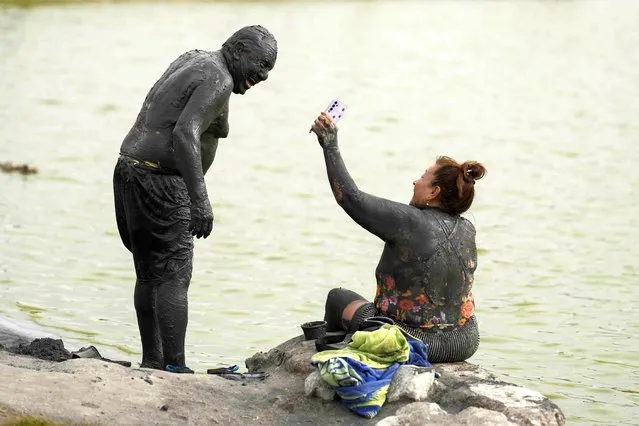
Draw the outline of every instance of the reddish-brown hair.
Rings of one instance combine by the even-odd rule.
[[[466,161],[461,165],[451,158],[445,156],[437,157],[436,163],[437,167],[434,173],[434,177],[432,185],[440,187],[440,196],[439,200],[441,209],[452,214],[460,214],[468,210],[472,204],[474,197],[474,187],[475,181],[480,179],[485,175],[486,171],[485,167],[481,164],[475,161]]]

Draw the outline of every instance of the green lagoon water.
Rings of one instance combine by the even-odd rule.
[[[235,363],[298,334],[300,323],[321,318],[325,293],[335,286],[346,286],[371,297],[374,293],[374,270],[383,244],[353,223],[334,202],[327,184],[321,151],[308,129],[315,115],[335,96],[351,107],[340,127],[342,153],[361,189],[398,201],[409,201],[413,180],[439,155],[483,161],[489,173],[477,186],[477,199],[468,217],[476,224],[480,254],[475,291],[483,344],[471,361],[483,365],[509,381],[541,391],[563,408],[570,424],[639,424],[639,245],[639,1],[372,1],[368,2],[100,4],[0,9],[0,161],[27,162],[40,170],[34,177],[0,173],[0,316],[35,322],[74,345],[95,344],[107,356],[139,362],[140,345],[132,300],[134,277],[131,258],[120,242],[114,221],[111,177],[119,146],[150,87],[175,57],[192,48],[217,49],[228,35],[243,25],[262,23],[278,37],[280,56],[269,81],[231,100],[230,137],[221,143],[216,161],[206,178],[216,217],[213,238],[197,241],[186,358],[196,370]]]

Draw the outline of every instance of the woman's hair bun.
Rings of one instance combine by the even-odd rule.
[[[480,179],[486,174],[486,170],[482,164],[475,161],[466,161],[461,166],[461,171],[463,175],[464,180],[470,180],[475,181]]]

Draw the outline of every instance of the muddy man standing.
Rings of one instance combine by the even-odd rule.
[[[188,319],[187,293],[192,273],[193,236],[207,238],[212,230],[213,214],[205,183],[204,176],[214,159],[219,139],[227,137],[229,130],[228,118],[230,93],[243,94],[253,86],[267,79],[277,58],[277,41],[268,30],[260,26],[248,26],[237,31],[216,51],[193,50],[183,54],[174,61],[150,90],[132,128],[122,143],[113,178],[117,225],[123,243],[133,255],[136,277],[134,300],[143,352],[141,367],[160,369],[178,373],[193,373],[185,364],[185,337]]]

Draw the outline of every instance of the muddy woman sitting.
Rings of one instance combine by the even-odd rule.
[[[315,121],[312,128],[323,150],[329,182],[336,201],[355,222],[384,241],[385,245],[375,272],[377,288],[373,303],[351,290],[336,288],[328,293],[325,308],[327,331],[345,330],[351,332],[358,330],[363,321],[376,315],[392,319],[408,336],[422,341],[428,345],[428,358],[430,362],[459,362],[467,359],[475,353],[479,345],[479,332],[474,310],[474,301],[472,293],[473,275],[477,266],[477,256],[474,225],[460,215],[469,209],[473,201],[475,182],[483,177],[486,171],[480,163],[471,160],[460,164],[448,157],[439,157],[414,183],[413,197],[408,205],[377,197],[360,191],[346,169],[338,147],[337,128],[328,115],[323,112]]]

